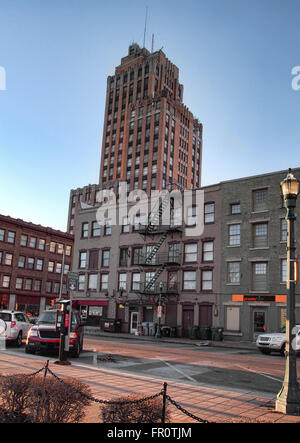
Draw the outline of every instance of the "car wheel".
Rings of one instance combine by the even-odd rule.
[[[22,331],[20,331],[16,340],[16,345],[17,347],[21,347],[22,345]]]
[[[286,343],[284,343],[281,348],[280,353],[282,356],[285,356],[286,348]]]
[[[76,345],[71,354],[72,357],[75,358],[79,358],[80,354],[80,347],[79,343],[77,344]]]
[[[25,347],[25,353],[30,354],[35,354],[35,351],[27,347]]]

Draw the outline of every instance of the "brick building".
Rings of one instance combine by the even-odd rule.
[[[271,173],[227,181],[221,183],[222,217],[221,289],[222,309],[222,320],[225,336],[231,340],[254,340],[260,332],[279,331],[285,324],[287,290],[286,285],[286,241],[287,231],[285,218],[286,212],[281,195],[280,182],[287,176],[287,171],[280,171]],[[300,323],[300,293],[296,289],[296,319]],[[300,218],[295,221],[295,234],[297,249],[299,246]],[[300,168],[294,168],[293,172],[296,177],[300,179]],[[296,216],[298,211],[296,206]]]
[[[160,292],[163,299],[162,324],[176,328],[177,335],[188,336],[192,326],[219,326],[220,299],[219,298],[221,235],[221,205],[219,185],[202,188],[204,205],[194,212],[194,204],[185,205],[187,217],[181,222],[180,216],[171,209],[170,225],[160,224],[153,230],[147,231],[147,226],[137,218],[130,224],[128,219],[122,223],[100,226],[97,222],[97,212],[100,206],[98,202],[88,205],[80,201],[80,197],[89,189],[93,189],[94,195],[98,192],[97,185],[73,191],[72,198],[76,222],[74,234],[75,238],[72,270],[79,273],[79,291],[73,294],[74,299],[88,317],[88,323],[100,326],[100,318],[120,319],[122,332],[136,333],[138,324],[145,322],[157,322],[157,305]],[[204,214],[204,230],[200,235],[187,232],[186,228],[193,225],[195,218]]]
[[[64,260],[64,275],[70,270],[71,266],[73,243],[73,236],[57,230],[6,216],[0,214],[0,308],[17,309],[36,315],[47,306],[51,305],[51,301],[58,297],[60,293],[61,274]],[[63,278],[62,294],[66,294],[66,274]]]

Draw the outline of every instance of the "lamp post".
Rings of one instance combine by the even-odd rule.
[[[158,304],[158,310],[157,314],[158,318],[158,323],[156,332],[155,337],[157,338],[161,338],[161,326],[162,302],[162,298],[163,282],[160,282],[159,285],[159,291],[160,289]]]
[[[290,168],[287,176],[281,183],[282,193],[286,210],[287,232],[287,287],[288,291],[287,300],[286,327],[286,361],[284,381],[282,387],[277,396],[276,405],[276,411],[288,414],[295,414],[299,415],[300,411],[300,389],[297,380],[296,352],[293,346],[293,339],[295,335],[295,252],[294,227],[294,222],[296,218],[294,212],[296,205],[296,200],[299,193],[299,181],[294,177]]]

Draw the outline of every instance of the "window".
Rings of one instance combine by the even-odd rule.
[[[268,245],[268,224],[266,223],[258,223],[253,225],[253,240],[252,245],[254,248],[258,248],[267,247]]]
[[[252,290],[255,291],[267,291],[268,287],[268,264],[265,262],[258,262],[252,264]]]
[[[0,241],[4,241],[5,234],[5,230],[1,229],[0,230]]]
[[[110,257],[110,250],[103,250],[102,253],[102,267],[109,267]]]
[[[86,268],[87,262],[87,252],[85,251],[79,253],[79,268]]]
[[[90,250],[89,253],[89,269],[98,269],[98,265],[99,251],[97,250]]]
[[[151,272],[146,272],[145,275],[145,286],[147,286],[150,282],[154,276],[155,274],[155,272],[149,271]],[[148,290],[152,291],[155,290],[155,287],[153,282],[149,288],[148,286]]]
[[[56,247],[56,243],[54,242],[50,242],[50,248],[49,249],[51,253],[55,253]]]
[[[60,273],[59,274],[62,272],[62,263],[58,262],[56,264],[56,273]]]
[[[23,278],[16,278],[16,289],[22,289],[23,285]]]
[[[205,241],[203,242],[202,251],[202,261],[213,261],[214,259],[214,242],[212,241]]]
[[[36,270],[42,271],[43,269],[43,259],[37,259],[36,264]]]
[[[128,216],[124,217],[123,216],[122,232],[125,233],[129,233],[130,231],[130,221]]]
[[[286,219],[281,219],[280,234],[280,241],[285,242],[287,241],[287,223]]]
[[[196,271],[184,271],[183,274],[183,290],[196,290]]]
[[[146,254],[147,264],[156,264],[158,259],[158,257],[156,253],[155,252],[152,256],[152,251],[154,250],[155,246],[153,245],[147,245],[146,248]],[[151,254],[151,259],[150,257]]]
[[[97,223],[99,222],[95,221],[93,222],[92,223],[92,237],[96,237],[100,236],[101,232],[101,226]]]
[[[39,239],[38,248],[40,250],[45,250],[45,243],[46,243],[44,239]]]
[[[49,261],[48,264],[48,272],[54,272],[54,263],[53,261]]]
[[[71,247],[72,246],[68,245],[67,244],[65,254],[68,256],[72,255],[71,254]]]
[[[253,211],[256,212],[264,211],[268,209],[268,190],[266,189],[259,189],[261,190],[257,190],[253,191]]]
[[[91,290],[97,290],[97,286],[98,276],[97,274],[91,274],[89,275],[88,284],[88,289]]]
[[[9,253],[6,253],[5,258],[4,264],[10,266],[12,266],[12,263],[13,255]]]
[[[122,266],[127,267],[128,257],[128,248],[121,248],[120,251],[120,258],[119,265]]]
[[[201,289],[204,290],[212,290],[212,274],[213,274],[212,270],[204,270],[206,271],[202,271],[202,276],[201,274],[202,279],[201,280]]]
[[[104,235],[111,235],[111,220],[107,220],[105,224]]]
[[[281,278],[280,279],[281,283],[286,283],[287,281],[287,260],[285,259],[281,259],[280,264],[280,274]]]
[[[178,272],[176,271],[169,271],[168,274],[168,282],[167,289],[170,290],[175,290],[177,289],[178,279]]]
[[[127,286],[127,273],[120,273],[119,276],[119,289],[123,289],[126,290]]]
[[[64,245],[60,243],[58,243],[57,246],[57,253],[59,254],[63,254],[64,250]]]
[[[36,243],[37,239],[34,237],[30,237],[29,246],[29,247],[34,248],[36,247]]]
[[[22,246],[27,246],[27,235],[21,235],[20,244]]]
[[[18,267],[23,268],[25,267],[25,256],[19,256],[18,265]]]
[[[27,262],[27,268],[30,269],[34,269],[34,261],[35,261],[33,257],[28,257]]]
[[[230,331],[239,331],[240,329],[240,308],[238,307],[227,307],[226,310],[226,329]]]
[[[137,265],[142,263],[143,256],[142,249],[141,247],[135,247],[137,248],[133,248],[132,253],[132,265]]]
[[[25,290],[31,290],[32,288],[32,279],[27,278],[26,280],[25,278]]]
[[[81,236],[83,238],[87,238],[88,236],[88,231],[89,225],[86,221],[85,223],[82,223]]]
[[[51,281],[47,281],[46,284],[46,291],[47,293],[51,293],[52,291],[52,283]]]
[[[171,262],[179,263],[180,259],[180,244],[178,243],[173,243],[169,245],[168,256],[168,261]]]
[[[68,264],[64,264],[64,275],[68,274],[68,273],[70,269],[70,265]]]
[[[6,276],[4,275],[2,279],[2,287],[7,288],[9,288],[10,284],[10,276]]]
[[[214,223],[215,219],[215,204],[213,203],[206,203],[204,206],[204,223]]]
[[[34,291],[36,291],[40,292],[41,290],[41,283],[43,283],[39,280],[35,280],[34,283]]]
[[[7,240],[9,244],[10,243],[14,244],[15,240],[15,232],[8,231],[8,236]]]
[[[135,291],[139,291],[140,289],[140,284],[141,278],[140,273],[133,273],[132,276],[132,290]]]
[[[239,284],[240,282],[240,262],[229,262],[227,265],[227,283],[232,284]]]
[[[234,225],[229,225],[229,246],[239,246],[240,244],[240,224],[232,224]]]
[[[197,207],[195,206],[193,206],[188,208],[188,214],[187,225],[190,226],[196,225],[197,219]]]
[[[54,292],[55,294],[59,294],[60,290],[60,283],[58,282],[54,282]]]
[[[108,280],[109,274],[101,274],[100,289],[101,291],[108,290]]]
[[[197,260],[197,247],[198,247],[197,243],[194,243],[190,244],[186,244],[184,248],[184,261],[187,262],[196,262]]]
[[[240,203],[235,203],[230,205],[231,207],[231,214],[240,214]]]
[[[80,276],[79,274],[78,285],[78,290],[80,291],[84,291],[85,289],[85,275],[81,274]]]

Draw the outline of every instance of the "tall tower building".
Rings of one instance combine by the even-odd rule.
[[[104,187],[110,187],[117,181],[127,181],[128,190],[142,189],[149,195],[152,189],[166,189],[171,181],[184,189],[197,188],[201,186],[202,138],[202,125],[183,103],[183,86],[179,81],[179,69],[168,60],[162,50],[150,53],[147,49],[141,48],[136,44],[131,44],[129,48],[128,55],[121,59],[121,64],[115,68],[115,75],[108,77],[101,160],[100,175],[99,183]]]

